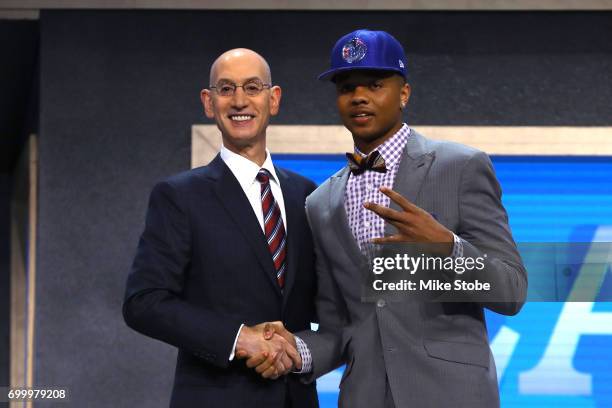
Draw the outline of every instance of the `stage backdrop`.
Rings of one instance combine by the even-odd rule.
[[[411,125],[476,126],[612,126],[612,68],[611,17],[609,13],[281,12],[43,11],[41,17],[38,250],[34,336],[33,371],[35,384],[69,386],[74,406],[103,407],[167,407],[173,373],[175,349],[139,335],[125,327],[120,314],[125,281],[143,225],[148,195],[155,181],[190,167],[192,124],[205,123],[197,94],[208,82],[208,67],[219,53],[233,47],[251,47],[269,59],[274,81],[284,87],[282,110],[275,123],[289,125],[337,125],[332,87],[313,78],[325,68],[331,46],[340,35],[360,27],[389,30],[405,45],[413,91],[406,119]],[[610,404],[609,352],[612,336],[604,331],[612,325],[582,325],[580,334],[554,331],[560,323],[587,322],[593,314],[609,319],[610,313],[603,304],[533,304],[513,319],[488,315],[492,340],[498,352],[504,406],[605,406]],[[609,158],[520,158],[494,158],[517,239],[570,239],[572,232],[586,225],[593,233],[611,223]],[[320,180],[342,164],[337,158],[278,157]],[[322,401],[334,401],[333,391],[322,386]],[[569,363],[563,367],[545,366],[541,361]],[[551,373],[568,376],[557,380]]]

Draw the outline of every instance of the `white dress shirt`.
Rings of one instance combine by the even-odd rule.
[[[288,228],[284,203],[280,182],[275,171],[272,161],[270,153],[266,148],[266,159],[261,167],[247,158],[233,152],[222,146],[220,152],[221,158],[229,168],[238,181],[248,200],[259,222],[262,232],[264,232],[264,224],[261,197],[261,184],[256,179],[258,172],[263,168],[269,171],[272,176],[270,180],[271,191],[280,208],[281,213],[286,233]]]

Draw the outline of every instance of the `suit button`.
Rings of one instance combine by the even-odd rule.
[[[386,301],[383,299],[379,299],[377,302],[377,306],[380,308],[382,308],[386,306]]]

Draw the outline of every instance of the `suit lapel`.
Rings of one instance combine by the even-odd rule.
[[[340,242],[346,253],[357,269],[361,268],[366,260],[360,249],[349,225],[344,203],[345,192],[350,172],[348,166],[335,175],[330,178],[330,202],[332,230],[337,235],[337,242]]]
[[[227,211],[229,215],[238,226],[244,237],[250,245],[261,267],[261,271],[265,274],[266,278],[273,286],[277,294],[281,296],[274,271],[274,266],[265,237],[263,233],[251,206],[245,194],[237,180],[218,154],[215,159],[208,165],[213,169],[212,178],[216,179],[215,192],[218,199]]]
[[[435,158],[435,152],[431,151],[428,152],[425,145],[425,140],[420,134],[411,129],[411,134],[405,146],[394,182],[393,189],[413,203],[417,202],[418,196],[424,181]],[[395,227],[385,222],[385,236],[392,235],[396,233]],[[400,210],[399,206],[391,201],[390,207],[396,210]]]

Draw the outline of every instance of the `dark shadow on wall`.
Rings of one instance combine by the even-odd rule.
[[[11,173],[21,149],[27,139],[28,133],[28,125],[34,123],[28,116],[30,111],[29,107],[37,102],[31,98],[33,87],[36,81],[39,27],[38,21],[22,20],[0,20],[0,83],[0,173]]]
[[[10,362],[9,358],[10,342],[10,236],[10,176],[5,173],[0,173],[0,386],[5,386],[9,385],[9,370]]]

